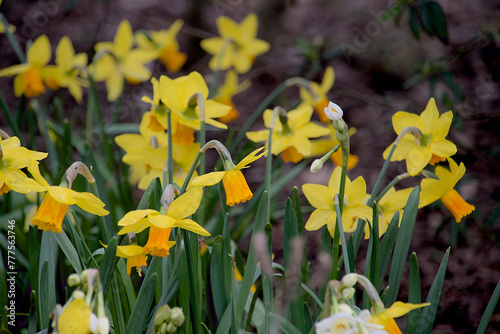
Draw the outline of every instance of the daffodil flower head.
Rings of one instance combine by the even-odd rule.
[[[98,42],[95,47],[97,53],[90,71],[93,75],[96,81],[105,81],[106,86],[108,93],[107,97],[109,101],[115,101],[119,97],[123,90],[125,80],[132,84],[137,84],[146,81],[151,77],[151,73],[145,65],[153,60],[157,57],[157,53],[153,50],[149,50],[141,48],[133,48],[134,41],[132,28],[130,24],[127,20],[123,20],[120,24],[115,35],[113,42]]]
[[[21,169],[28,167],[31,161],[39,161],[43,159],[47,156],[47,153],[29,150],[21,146],[20,141],[17,137],[11,137],[4,140],[0,135],[0,196],[12,190],[16,192],[26,194],[32,191],[41,191],[43,188],[37,181],[28,177]]]
[[[143,247],[136,245],[126,245],[124,246],[117,246],[117,250],[116,255],[123,258],[127,259],[127,274],[131,276],[131,268],[135,267],[139,276],[142,276],[141,269],[142,266],[147,266],[147,259],[146,254]]]
[[[434,98],[431,97],[426,108],[419,116],[414,114],[402,111],[398,111],[392,118],[393,128],[398,135],[409,127],[413,127],[419,130],[421,134],[420,138],[410,133],[406,133],[397,145],[392,156],[391,161],[397,161],[406,160],[407,169],[409,174],[413,176],[416,175],[428,164],[432,165],[439,161],[443,161],[457,152],[455,144],[445,138],[448,134],[451,124],[453,116],[451,110],[441,115],[440,116]],[[392,147],[392,144],[382,154],[386,160]]]
[[[213,172],[193,178],[190,184],[190,187],[201,187],[213,185],[218,183],[222,180],[226,195],[226,204],[231,207],[237,204],[250,200],[253,196],[251,191],[241,170],[241,169],[249,167],[249,164],[259,159],[266,154],[267,151],[264,151],[264,147],[258,148],[249,154],[236,165],[233,163],[230,155],[226,148],[220,142],[213,140],[205,145],[200,151],[204,152],[207,148],[216,148],[220,155],[224,163],[225,171]]]
[[[41,176],[38,165],[39,162],[32,160],[28,169],[35,179],[42,187],[41,191],[45,191],[46,194],[32,221],[32,224],[43,230],[49,230],[56,233],[62,232],[62,225],[64,217],[70,205],[76,205],[85,211],[101,216],[107,215],[109,212],[103,208],[105,204],[93,194],[86,192],[78,192],[63,186],[50,186],[48,182]]]
[[[194,142],[194,130],[199,130],[201,121],[218,128],[227,129],[226,125],[214,119],[226,115],[232,107],[211,100],[207,100],[208,94],[208,86],[199,72],[191,72],[189,75],[180,77],[175,79],[171,79],[163,75],[160,78],[160,100],[169,108],[172,113],[172,130],[173,140],[188,146]]]
[[[258,25],[258,20],[256,15],[252,13],[247,16],[240,24],[225,16],[219,16],[216,21],[220,37],[209,38],[201,41],[201,47],[210,54],[214,55],[210,61],[209,66],[213,71],[220,70],[225,70],[233,67],[239,74],[248,72],[254,62],[256,57],[268,51],[270,47],[269,43],[256,38]]]
[[[467,216],[475,210],[474,206],[466,202],[454,188],[455,186],[465,173],[465,167],[463,163],[458,164],[452,159],[448,157],[449,170],[441,166],[437,166],[435,172],[438,179],[428,178],[421,181],[421,191],[420,195],[419,208],[430,204],[440,199],[442,202],[450,211],[454,216],[457,223],[461,221],[463,217]]]
[[[197,187],[189,190],[174,200],[169,206],[164,215],[159,212],[151,209],[130,211],[118,222],[118,226],[124,227],[117,234],[122,235],[130,232],[139,233],[149,227],[149,237],[148,241],[144,247],[145,252],[149,254],[164,257],[169,255],[169,249],[176,243],[169,240],[171,229],[176,227],[188,230],[204,236],[211,235],[206,230],[193,220],[187,218],[196,212],[200,204],[203,192],[201,188]]]
[[[154,50],[157,54],[158,59],[163,63],[169,73],[174,73],[180,70],[184,64],[187,58],[186,54],[179,51],[179,45],[176,38],[183,24],[182,20],[178,19],[171,25],[169,29],[157,31],[142,32],[137,35],[136,40],[139,47],[148,50]]]
[[[328,186],[313,184],[303,184],[302,190],[310,204],[315,208],[305,225],[306,230],[311,231],[315,231],[326,225],[330,234],[333,239],[337,221],[337,217],[334,200],[335,194],[339,192],[340,187],[341,167],[336,167],[330,178]],[[366,182],[361,176],[352,181],[346,176],[344,203],[342,217],[342,221],[344,232],[352,232],[356,229],[357,223],[357,218],[366,219],[370,218],[372,214],[371,210],[364,202],[366,195]]]
[[[46,35],[40,35],[33,43],[26,53],[26,63],[16,65],[0,70],[0,76],[11,76],[16,75],[14,82],[14,91],[16,98],[24,94],[27,97],[37,97],[44,93],[46,89],[43,81],[46,77],[48,73],[46,67],[51,58],[51,52],[50,41]]]
[[[335,75],[334,71],[332,67],[327,67],[324,74],[321,84],[310,81],[307,87],[301,86],[299,91],[302,101],[301,105],[309,105],[313,107],[319,118],[322,123],[330,123],[331,119],[326,116],[325,112],[325,108],[328,108],[329,104],[329,100],[327,97],[328,92],[330,91],[333,86],[335,79]]]
[[[330,130],[310,121],[313,112],[312,107],[307,105],[290,111],[284,117],[282,114],[272,127],[271,122],[273,118],[273,110],[266,110],[263,115],[264,123],[267,128],[272,128],[273,133],[271,154],[278,155],[281,153],[282,160],[286,162],[298,162],[302,160],[304,156],[310,156],[313,149],[313,145],[310,138],[316,138],[330,134]],[[255,142],[264,142],[268,140],[269,136],[269,130],[261,130],[247,132],[247,138]]]

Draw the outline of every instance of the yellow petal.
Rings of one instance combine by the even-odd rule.
[[[184,228],[182,229],[188,230],[201,235],[204,236],[210,236],[210,233],[207,231],[197,223],[190,219],[183,219],[177,221],[174,226],[175,227]]]
[[[195,187],[188,191],[173,201],[170,205],[167,211],[167,215],[176,219],[182,219],[187,217],[195,213],[199,206],[203,195],[203,189],[199,187]]]
[[[0,70],[0,77],[7,77],[19,74],[26,71],[30,68],[30,64],[26,63],[24,64],[20,64],[14,65],[4,69]]]
[[[123,235],[128,233],[133,232],[137,234],[141,232],[147,228],[151,226],[151,224],[150,220],[146,217],[138,220],[135,222],[125,226],[118,232],[118,235]]]
[[[330,65],[325,71],[323,78],[323,80],[320,87],[321,91],[325,94],[327,94],[332,87],[334,83],[335,78],[335,74],[333,69]]]
[[[64,308],[61,314],[58,319],[57,324],[57,330],[59,334],[66,334],[89,333],[89,328],[91,315],[91,311],[85,301],[81,299],[75,299],[68,305]]]
[[[261,130],[259,131],[251,131],[246,133],[247,138],[254,142],[259,143],[257,142],[267,141],[267,140],[269,137],[269,130]]]
[[[349,187],[346,191],[346,195],[348,196],[348,200],[350,205],[358,204],[363,202],[366,196],[366,183],[363,177],[361,176],[360,176],[351,182]]]
[[[72,43],[68,36],[63,36],[60,41],[56,49],[56,63],[60,66],[65,69],[70,69],[73,64],[72,64],[75,53]]]
[[[432,128],[430,132],[433,141],[443,140],[448,134],[452,122],[453,116],[452,111],[448,111],[440,116],[438,120],[437,120],[433,123]]]
[[[222,179],[225,174],[224,170],[219,172],[213,172],[209,173],[193,178],[190,184],[190,187],[201,187],[210,186],[219,183]]]
[[[107,78],[105,83],[107,91],[107,97],[108,101],[112,102],[117,100],[121,93],[122,93],[124,84],[124,79],[120,72],[114,72]]]
[[[445,158],[449,157],[453,155],[457,152],[457,148],[455,144],[452,142],[444,139],[440,141],[433,141],[430,146],[432,153],[438,156]]]
[[[409,174],[413,176],[418,174],[429,162],[432,156],[431,150],[427,148],[420,149],[416,149],[412,150],[406,160],[407,169]]]
[[[103,208],[106,205],[102,201],[93,194],[86,192],[77,193],[76,198],[77,198],[76,205],[82,209],[90,213],[100,216],[104,216],[109,214],[109,212]]]
[[[430,134],[433,127],[433,124],[438,120],[439,116],[439,112],[434,98],[432,96],[429,100],[427,105],[424,111],[421,113],[420,118],[422,122],[423,128],[420,129],[426,134]]]
[[[50,41],[46,35],[42,35],[37,38],[27,52],[27,62],[35,67],[39,68],[45,66],[50,60],[51,56],[51,52]]]
[[[133,44],[133,33],[132,28],[130,24],[127,20],[123,20],[120,24],[115,35],[113,43],[114,53],[117,58],[121,58],[125,56],[131,49]]]
[[[394,318],[400,317],[406,314],[415,309],[421,308],[430,305],[430,303],[423,303],[419,304],[405,303],[398,301],[396,301],[393,305],[384,311],[384,315],[389,317]]]
[[[305,225],[305,229],[309,231],[315,231],[319,229],[325,225],[331,225],[335,226],[336,215],[335,211],[331,210],[317,209],[311,213],[311,215]]]
[[[136,245],[126,245],[124,246],[117,246],[117,250],[116,255],[120,257],[127,258],[132,256],[136,256],[141,254],[145,252],[144,251],[143,247]]]
[[[265,147],[260,147],[249,154],[244,158],[235,166],[234,170],[237,170],[242,169],[246,167],[251,163],[259,159],[266,154],[266,151],[264,151]]]
[[[168,229],[174,227],[174,226],[177,221],[178,220],[172,217],[167,215],[158,214],[160,215],[155,215],[149,216],[149,220],[153,226],[154,226],[161,229]],[[151,229],[150,232],[151,234]]]
[[[136,223],[139,220],[154,212],[158,212],[155,210],[150,209],[146,209],[144,210],[136,210],[128,212],[118,223],[117,225],[120,226],[125,226]]]
[[[307,199],[312,206],[318,209],[332,209],[334,201],[334,194],[331,189],[325,186],[316,184],[305,184],[302,186],[302,190]]]
[[[404,208],[411,192],[414,188],[406,188],[398,191],[388,192],[380,199],[379,204],[385,207],[387,211],[396,211]]]
[[[417,128],[421,130],[423,130],[423,126],[421,118],[417,115],[412,113],[410,113],[403,111],[398,111],[393,115],[392,120],[393,127],[396,133],[399,134],[404,128],[412,126]]]
[[[224,37],[237,37],[236,34],[238,30],[238,25],[236,22],[229,18],[225,16],[219,16],[216,21],[216,22],[220,35]]]

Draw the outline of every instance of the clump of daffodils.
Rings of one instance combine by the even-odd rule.
[[[173,333],[185,322],[185,317],[182,308],[176,307],[171,308],[166,304],[159,308],[154,318],[154,327],[153,334],[160,334]]]
[[[97,334],[108,334],[110,330],[110,325],[109,320],[105,314],[105,310],[102,286],[99,275],[99,271],[95,269],[88,269],[83,271],[80,275],[76,274],[70,275],[68,279],[68,286],[76,288],[69,299],[64,306],[57,304],[52,314],[53,319],[52,326],[54,329],[53,333],[64,334],[90,333]]]
[[[320,334],[325,333],[372,333],[376,334],[389,333],[402,333],[393,319],[406,314],[412,310],[430,305],[430,303],[416,304],[397,302],[390,307],[386,309],[383,304],[375,288],[368,278],[362,275],[351,273],[343,277],[341,281],[333,280],[329,282],[325,298],[325,306],[322,320],[316,323],[316,333]],[[371,304],[371,308],[361,310],[354,304],[353,297],[355,293],[355,286],[358,282],[363,287],[370,299]]]

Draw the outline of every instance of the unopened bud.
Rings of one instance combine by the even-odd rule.
[[[155,316],[154,321],[154,325],[155,327],[159,327],[163,322],[169,322],[171,319],[171,315],[172,313],[170,308],[167,303],[158,309],[158,310]]]
[[[340,120],[343,116],[343,110],[336,104],[330,101],[328,105],[328,107],[324,108],[325,115],[331,120]]]
[[[79,161],[78,161],[74,163],[67,169],[66,173],[66,177],[69,183],[69,188],[71,188],[72,184],[76,178],[77,175],[79,174],[85,177],[89,183],[93,183],[95,182],[95,178],[94,177],[88,168],[85,164]]]
[[[109,319],[107,317],[103,316],[98,318],[97,331],[100,334],[108,334],[110,329]]]
[[[350,287],[351,288],[346,288],[342,290],[342,295],[345,300],[349,300],[350,299],[354,296],[355,290],[354,288]]]
[[[325,163],[321,160],[323,159],[315,159],[312,164],[310,169],[312,173],[315,173],[321,170],[324,164]]]
[[[185,317],[183,313],[183,310],[179,307],[173,307],[171,311],[171,316],[172,322],[170,322],[176,326],[176,327],[180,327],[184,322],[185,321]]]
[[[161,327],[160,328],[156,333],[162,334],[166,334],[168,333],[167,328],[168,330],[168,326],[167,323],[162,323]]]
[[[352,287],[357,283],[358,275],[355,273],[351,273],[344,276],[341,281],[344,286],[347,287]]]
[[[74,291],[72,296],[73,296],[74,299],[78,299],[85,300],[85,293],[79,290],[75,290],[77,291]]]
[[[70,275],[67,280],[68,285],[71,287],[79,285],[81,281],[79,275],[75,273],[74,273]]]
[[[177,325],[176,327],[173,323],[169,323],[166,328],[167,333],[174,333],[177,329]]]

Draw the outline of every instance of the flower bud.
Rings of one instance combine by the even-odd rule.
[[[98,319],[96,315],[97,314],[91,313],[90,317],[90,321],[88,330],[92,333],[96,333],[98,330]]]
[[[167,303],[159,308],[154,318],[154,326],[156,327],[160,327],[160,326],[163,322],[167,322],[171,321],[172,311],[168,305]]]
[[[358,275],[355,273],[351,273],[346,275],[342,278],[342,284],[346,287],[353,287],[357,282]]]
[[[354,296],[355,290],[354,288],[350,287],[342,290],[342,295],[345,300],[349,300],[350,299]]]
[[[325,115],[331,120],[340,120],[343,116],[343,110],[336,104],[330,101],[328,105],[328,107],[324,108]]]
[[[72,273],[68,278],[67,282],[70,287],[76,286],[80,284],[81,280],[79,275],[75,273]]]
[[[110,328],[109,319],[105,316],[98,318],[97,331],[100,334],[108,334],[110,330]]]
[[[73,298],[76,299],[80,299],[85,300],[85,293],[79,290],[77,290],[73,292]]]
[[[177,326],[176,326],[172,323],[170,323],[168,324],[166,329],[167,333],[173,333],[177,330]]]
[[[185,320],[185,315],[184,317],[183,310],[179,307],[174,307],[173,309],[172,307],[171,314],[172,324],[173,324],[177,327],[179,327],[183,324]]]
[[[324,164],[324,161],[323,163],[322,159],[315,159],[311,165],[310,169],[312,173],[315,173],[321,170]]]
[[[168,333],[167,328],[168,330],[168,326],[167,323],[162,323],[161,327],[160,328],[156,333],[162,334],[166,334]]]

